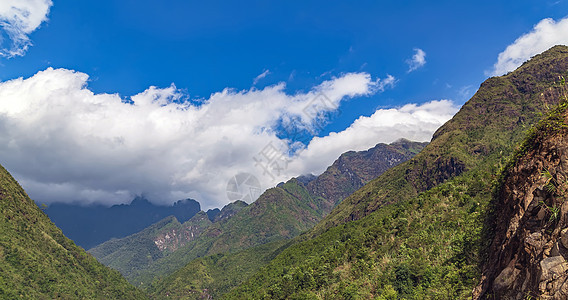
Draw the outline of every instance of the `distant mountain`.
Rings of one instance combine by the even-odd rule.
[[[519,144],[529,132],[529,138],[541,129],[528,130],[550,112],[568,107],[565,91],[568,72],[568,46],[556,46],[535,57],[507,75],[487,79],[456,115],[436,132],[430,144],[414,158],[387,171],[345,199],[311,231],[295,239],[269,263],[240,286],[224,296],[228,299],[300,299],[323,298],[362,299],[470,299],[475,286],[482,280],[474,296],[486,299],[563,299],[568,295],[565,288],[567,263],[564,258],[563,240],[566,229],[564,185],[559,190],[558,183],[565,184],[565,143],[554,143],[554,139]],[[557,140],[566,140],[564,115],[544,124],[544,136],[558,131]],[[540,153],[531,150],[550,144]],[[492,188],[497,185],[499,194],[493,197]],[[509,157],[519,165],[508,165]]]
[[[107,207],[99,205],[89,206],[83,206],[71,204],[55,203],[49,206],[45,211],[52,221],[70,238],[77,244],[81,246],[85,249],[89,249],[99,244],[114,238],[121,238],[135,233],[171,215],[175,216],[182,223],[188,220],[201,210],[198,202],[192,199],[180,200],[176,202],[171,206],[164,206],[154,205],[144,198],[140,197],[136,197],[130,204],[124,204]]]
[[[129,276],[131,272],[135,271],[141,266],[145,266],[182,247],[198,237],[205,229],[211,225],[211,222],[204,212],[199,212],[189,220],[181,224],[174,216],[170,216],[154,224],[140,232],[121,239],[112,239],[88,251],[101,262],[106,265],[122,272],[125,276]]]
[[[305,184],[310,194],[325,200],[326,204],[326,214],[342,200],[357,190],[389,169],[407,160],[420,152],[428,143],[419,143],[410,141],[405,139],[401,139],[390,144],[378,144],[369,150],[363,151],[351,151],[344,153],[323,173],[319,176],[311,178],[306,178]]]
[[[394,166],[411,158],[427,144],[402,140],[389,145],[380,144],[366,151],[345,153],[320,176],[302,176],[290,180],[264,192],[257,201],[242,209],[233,216],[214,223],[197,239],[175,252],[150,264],[146,270],[141,270],[138,275],[126,277],[134,283],[147,285],[156,278],[172,273],[181,266],[199,257],[210,255],[226,254],[227,260],[234,261],[231,253],[250,248],[253,250],[240,252],[245,258],[254,253],[259,255],[257,250],[250,247],[277,242],[292,238],[311,228],[328,213],[338,203],[356,189],[386,170],[389,166]],[[230,280],[224,285],[216,283],[212,286],[198,278],[188,278],[166,279],[155,287],[156,291],[170,290],[166,282],[181,284],[186,281],[200,282],[197,289],[202,290],[206,289],[213,293],[212,288],[225,290],[245,279],[242,274],[250,274],[262,264],[248,264],[249,269],[240,268],[239,280]],[[193,263],[171,276],[186,276],[199,273],[189,272],[187,268],[192,268]],[[218,270],[223,267],[209,262],[207,265]],[[263,251],[272,248],[259,246]],[[228,211],[228,205],[218,216],[223,215],[223,211]],[[327,190],[327,195],[321,192]]]
[[[6,170],[0,166],[0,298],[5,299],[145,299],[144,294],[134,288],[117,272],[101,264],[65,236],[34,203]]]

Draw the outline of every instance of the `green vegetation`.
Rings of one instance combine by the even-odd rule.
[[[57,298],[70,299],[143,299],[147,297],[128,283],[118,272],[105,267],[66,237],[62,233],[34,203],[6,170],[0,166],[0,299],[53,299]]]
[[[318,201],[311,196],[304,186],[295,179],[293,179],[278,187],[269,189],[254,203],[244,208],[234,216],[214,223],[194,241],[166,256],[151,263],[146,269],[127,277],[134,284],[147,286],[155,280],[170,274],[196,258],[215,254],[235,252],[255,246],[291,238],[313,227],[323,216],[323,211],[318,210]]]
[[[187,243],[193,238],[197,238],[211,223],[207,216],[204,212],[199,212],[189,220],[182,224],[173,216],[168,217],[136,234],[120,239],[114,239],[106,242],[88,251],[102,263],[119,271],[127,277],[153,262],[167,255],[177,248],[181,247]],[[165,241],[164,237],[166,235],[171,236],[165,243],[162,250],[156,245],[155,240],[159,240]]]
[[[510,165],[505,158],[512,154],[512,162],[531,146],[530,141],[537,133],[536,129],[530,130],[526,141],[515,151],[514,146],[526,136],[528,129],[546,114],[550,113],[550,117],[539,123],[538,128],[547,127],[550,132],[564,125],[558,114],[567,104],[563,103],[551,112],[546,107],[555,106],[563,99],[558,79],[568,71],[568,47],[557,46],[526,63],[514,72],[502,77],[488,79],[470,101],[466,103],[454,118],[437,131],[432,142],[413,159],[386,172],[346,199],[312,231],[296,239],[295,244],[286,249],[269,264],[239,287],[228,294],[226,298],[303,299],[315,298],[338,299],[467,299],[480,276],[479,264],[483,259],[491,228],[483,227],[492,214],[491,208],[492,188],[501,181]]]
[[[257,245],[274,244],[294,237],[311,228],[339,202],[351,193],[392,166],[410,159],[427,144],[401,140],[388,145],[380,143],[370,150],[357,152],[351,151],[343,154],[321,175],[310,180],[309,177],[294,179],[268,190],[255,202],[232,217],[214,224],[195,242],[150,265],[146,271],[140,272],[140,276],[130,279],[136,284],[147,285],[157,276],[167,275],[194,259],[207,255],[224,254],[225,260],[230,261],[254,252],[257,257],[270,257],[269,253],[261,254],[259,250],[268,251],[263,246],[252,248]],[[170,294],[176,294],[176,287],[188,291],[191,286],[195,287],[191,295],[197,297],[204,290],[217,295],[218,291],[226,291],[240,283],[270,261],[261,259],[252,264],[238,263],[242,267],[238,273],[232,274],[233,280],[224,280],[228,273],[216,272],[215,265],[202,263],[200,259],[189,263],[185,268],[155,283],[154,294],[166,291]],[[189,272],[197,263],[205,273],[211,277],[201,277],[201,273]]]
[[[543,102],[553,107],[557,105],[563,97],[561,80],[568,69],[568,48],[564,46],[556,46],[534,58],[506,76],[490,78],[483,83],[477,93],[461,109],[453,119],[449,121],[436,132],[431,143],[413,159],[389,170],[384,174],[357,191],[343,201],[321,222],[312,230],[310,237],[316,236],[331,227],[362,218],[383,205],[413,198],[422,192],[477,166],[488,159],[496,161],[510,153],[514,145],[524,138],[527,130],[540,119],[548,110]],[[549,126],[557,126],[561,123],[550,120]]]
[[[471,171],[419,195],[412,199],[385,206],[365,218],[334,227],[316,238],[293,245],[286,250],[245,284],[230,294],[226,298],[247,298],[257,295],[261,299],[307,298],[352,299],[377,297],[381,299],[462,299],[470,297],[471,291],[478,279],[479,272],[478,268],[480,247],[483,243],[480,239],[486,209],[491,198],[491,185],[497,177],[491,175],[495,169]]]
[[[167,298],[192,298],[203,299],[210,295],[213,299],[217,299],[223,294],[246,280],[263,266],[269,263],[281,250],[286,248],[288,241],[282,240],[246,249],[242,251],[225,254],[220,253],[202,258],[195,259],[176,272],[155,284],[147,290],[152,298],[158,299]]]

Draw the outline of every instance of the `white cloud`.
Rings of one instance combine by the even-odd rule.
[[[264,73],[259,74],[258,76],[254,78],[253,83],[253,85],[256,85],[260,80],[264,78],[271,73],[267,68],[266,70],[262,72]]]
[[[557,22],[549,18],[542,20],[536,24],[531,32],[525,34],[518,38],[502,52],[498,55],[498,60],[495,64],[492,71],[488,72],[488,75],[496,76],[501,75],[514,70],[533,56],[542,52],[558,44],[568,45],[568,18],[564,18]]]
[[[31,44],[29,34],[38,28],[42,22],[46,21],[52,2],[51,0],[2,0],[0,3],[0,56],[9,57],[22,56]]]
[[[422,67],[426,64],[426,59],[425,61],[426,54],[423,50],[419,48],[414,49],[415,53],[411,59],[406,60],[406,62],[409,66],[408,73],[412,72]]]
[[[290,169],[299,174],[313,173],[318,174],[322,172],[342,153],[351,150],[357,151],[366,150],[374,146],[378,143],[390,143],[398,139],[403,138],[415,141],[429,141],[435,131],[455,114],[459,108],[451,100],[440,100],[426,103],[421,105],[413,104],[408,104],[399,108],[385,109],[379,109],[372,115],[368,117],[363,116],[359,118],[349,127],[343,131],[336,133],[331,133],[327,136],[313,139],[305,150],[299,154],[298,158],[292,161]]]
[[[70,70],[49,68],[27,79],[20,78],[0,83],[0,162],[14,175],[35,200],[48,203],[56,201],[70,202],[76,201],[112,204],[130,201],[134,194],[146,194],[151,200],[168,202],[185,197],[192,197],[200,201],[204,208],[221,206],[228,202],[225,192],[228,180],[238,173],[245,172],[255,174],[265,189],[296,175],[293,169],[286,170],[274,179],[263,175],[262,169],[255,165],[253,158],[268,144],[281,145],[286,143],[278,138],[275,130],[281,120],[298,116],[304,124],[311,124],[318,118],[302,111],[319,94],[325,95],[332,105],[321,110],[334,110],[346,99],[375,93],[394,83],[392,75],[383,80],[373,79],[367,73],[349,73],[321,83],[307,92],[290,95],[285,93],[283,83],[263,88],[240,91],[228,89],[213,94],[198,105],[178,100],[185,97],[174,85],[163,89],[152,87],[125,100],[115,94],[95,94],[86,87],[88,75]]]

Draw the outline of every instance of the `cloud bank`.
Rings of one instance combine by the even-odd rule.
[[[411,59],[406,60],[407,65],[408,64],[409,68],[407,72],[409,73],[414,71],[422,67],[426,64],[426,54],[423,50],[419,48],[414,49],[415,53]]]
[[[377,110],[372,116],[360,118],[344,131],[313,139],[305,150],[298,152],[297,157],[286,157],[290,164],[273,177],[266,175],[255,160],[269,144],[286,148],[290,142],[278,137],[277,127],[284,119],[298,120],[296,126],[309,126],[317,121],[318,115],[305,114],[305,108],[322,94],[330,105],[317,108],[323,111],[337,109],[346,99],[370,95],[394,84],[395,78],[390,76],[383,80],[374,79],[367,73],[350,73],[325,81],[306,92],[292,95],[285,93],[283,83],[266,87],[241,91],[225,89],[197,102],[185,101],[187,97],[173,85],[166,88],[151,87],[141,93],[125,99],[116,94],[95,94],[87,88],[88,75],[70,70],[49,68],[30,77],[0,82],[0,156],[3,164],[19,181],[34,200],[41,202],[71,202],[112,204],[129,202],[135,194],[143,194],[155,202],[169,203],[189,196],[201,202],[204,208],[218,207],[228,203],[226,189],[228,181],[238,173],[247,172],[256,176],[265,189],[299,174],[320,172],[341,153],[348,150],[364,150],[379,142],[390,142],[401,137],[422,141],[429,140],[434,130],[446,121],[457,110],[450,101],[435,101],[421,105],[408,105],[398,108]]]
[[[36,30],[46,19],[53,1],[49,0],[2,0],[0,3],[0,56],[10,58],[16,56],[23,56],[31,44],[29,34]]]
[[[525,34],[518,38],[502,52],[499,54],[497,62],[495,63],[492,71],[488,72],[488,75],[495,76],[502,75],[514,70],[526,61],[535,55],[540,53],[556,45],[568,45],[568,18],[564,18],[557,22],[552,19],[548,18],[542,20],[536,24],[531,32]]]
[[[425,103],[420,105],[416,104],[408,104],[398,108],[380,109],[369,117],[363,116],[354,121],[346,130],[336,133],[332,133],[324,137],[316,137],[311,141],[306,150],[300,153],[298,159],[293,161],[291,169],[300,174],[312,172],[316,174],[320,173],[343,153],[350,150],[359,151],[366,150],[374,146],[378,143],[390,143],[402,138],[422,142],[430,141],[432,135],[440,126],[453,117],[459,109],[451,100],[440,100]]]

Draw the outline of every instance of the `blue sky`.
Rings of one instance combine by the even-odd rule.
[[[28,83],[17,86],[30,92],[21,96],[30,100],[35,109],[56,96],[42,98],[31,90],[39,86],[31,81],[44,78],[45,88],[57,80],[59,94],[63,89],[71,101],[58,104],[72,106],[94,95],[114,94],[125,102],[132,102],[130,97],[143,94],[155,100],[160,98],[162,107],[169,103],[189,101],[193,110],[228,93],[234,103],[263,97],[282,106],[275,111],[262,108],[248,119],[267,119],[251,125],[249,141],[267,133],[247,151],[227,128],[248,126],[247,120],[230,121],[239,110],[230,111],[225,115],[201,113],[180,118],[194,118],[193,127],[152,146],[157,139],[136,144],[141,137],[118,133],[107,139],[124,141],[127,149],[119,153],[106,148],[89,155],[89,137],[97,136],[100,124],[85,125],[85,118],[66,121],[66,114],[75,114],[74,110],[59,111],[58,127],[39,130],[46,133],[32,141],[21,141],[13,136],[4,139],[17,146],[0,150],[6,161],[0,161],[15,175],[34,198],[46,202],[65,201],[117,203],[127,201],[133,194],[146,194],[163,204],[189,195],[210,207],[225,204],[224,185],[232,174],[241,171],[256,174],[264,188],[303,172],[319,172],[344,150],[362,150],[379,142],[390,142],[398,136],[427,140],[434,129],[421,134],[394,131],[393,135],[378,134],[364,142],[352,139],[359,131],[340,141],[339,135],[356,124],[372,121],[360,117],[370,117],[379,110],[398,109],[410,103],[419,108],[407,107],[405,112],[427,110],[441,124],[459,108],[488,76],[509,70],[495,67],[502,53],[502,66],[528,58],[523,56],[540,52],[539,35],[554,35],[553,42],[567,43],[560,24],[568,14],[568,1],[309,1],[268,2],[264,1],[169,1],[130,0],[112,1],[30,0],[24,9],[33,11],[30,28],[18,32],[29,39],[29,47],[16,55],[5,54],[12,45],[9,28],[4,25],[0,43],[4,50],[0,63],[0,102],[5,102],[5,113],[14,108],[14,98],[7,97],[8,83],[21,77]],[[267,177],[250,158],[260,153],[264,144],[283,141],[281,123],[296,112],[287,101],[307,103],[321,91],[330,92],[334,115],[316,129],[319,139],[304,141],[324,149],[337,145],[330,154],[308,149],[293,161],[298,164],[274,178]],[[81,112],[89,118],[100,120],[101,114],[125,121],[107,129],[112,132],[127,123],[132,129],[158,109],[133,113],[119,105],[112,110],[89,116],[90,107]],[[120,176],[109,183],[104,174],[120,172],[100,165],[100,160],[113,161],[123,169],[137,164],[132,158],[155,160],[154,164]],[[207,140],[194,130],[208,123],[203,118],[224,120],[216,132],[227,130],[227,134]],[[41,111],[28,110],[26,116],[37,116],[37,124],[57,123],[46,117],[56,113],[48,107]],[[167,136],[190,121],[167,127],[167,121],[156,121],[151,128],[163,128],[164,132],[155,131],[156,136]],[[56,145],[76,148],[81,154],[62,167],[54,166],[53,160],[69,159],[69,154]],[[0,19],[9,24],[12,20],[10,7],[0,3]],[[201,160],[200,151],[214,151],[224,147],[233,150]],[[35,157],[33,164],[11,153],[16,150]],[[422,123],[410,122],[397,128],[425,127]],[[192,156],[175,147],[201,149]],[[34,175],[42,167],[58,175]],[[151,182],[157,175],[169,179],[154,186]],[[90,175],[76,170],[80,167],[96,169]],[[180,161],[165,161],[163,156],[185,157]],[[533,41],[523,43],[517,39],[528,34]],[[26,135],[29,127],[14,123]],[[161,166],[168,172],[149,172]],[[42,7],[49,7],[48,15],[42,16]],[[118,156],[130,161],[120,166]],[[283,147],[289,147],[295,140],[286,140]],[[21,5],[15,0],[6,0],[14,6]],[[227,173],[216,170],[222,167],[230,169]],[[534,27],[538,24],[545,28],[541,32]],[[79,133],[68,128],[83,128]],[[192,138],[196,144],[184,144]],[[546,24],[542,23],[545,18],[553,19]],[[199,148],[210,143],[212,148]]]
[[[150,86],[166,87],[173,83],[195,97],[205,97],[226,87],[248,90],[256,76],[269,69],[271,74],[257,84],[263,86],[285,81],[290,92],[308,87],[325,78],[345,72],[364,71],[380,77],[393,73],[399,80],[397,87],[368,101],[359,101],[350,116],[352,120],[359,114],[371,114],[376,107],[446,98],[464,102],[463,89],[473,92],[486,77],[484,72],[494,65],[498,53],[544,18],[560,19],[568,15],[568,2],[550,1],[324,1],[267,3],[263,1],[89,1],[55,0],[48,21],[30,36],[34,44],[25,56],[2,61],[0,80],[30,76],[49,66],[72,69],[91,75],[90,88],[96,92],[118,93],[126,96],[136,94]],[[405,60],[412,56],[414,47],[422,49],[427,53],[428,64],[421,70],[407,75]],[[346,124],[337,124],[337,130],[351,122],[345,120]]]

